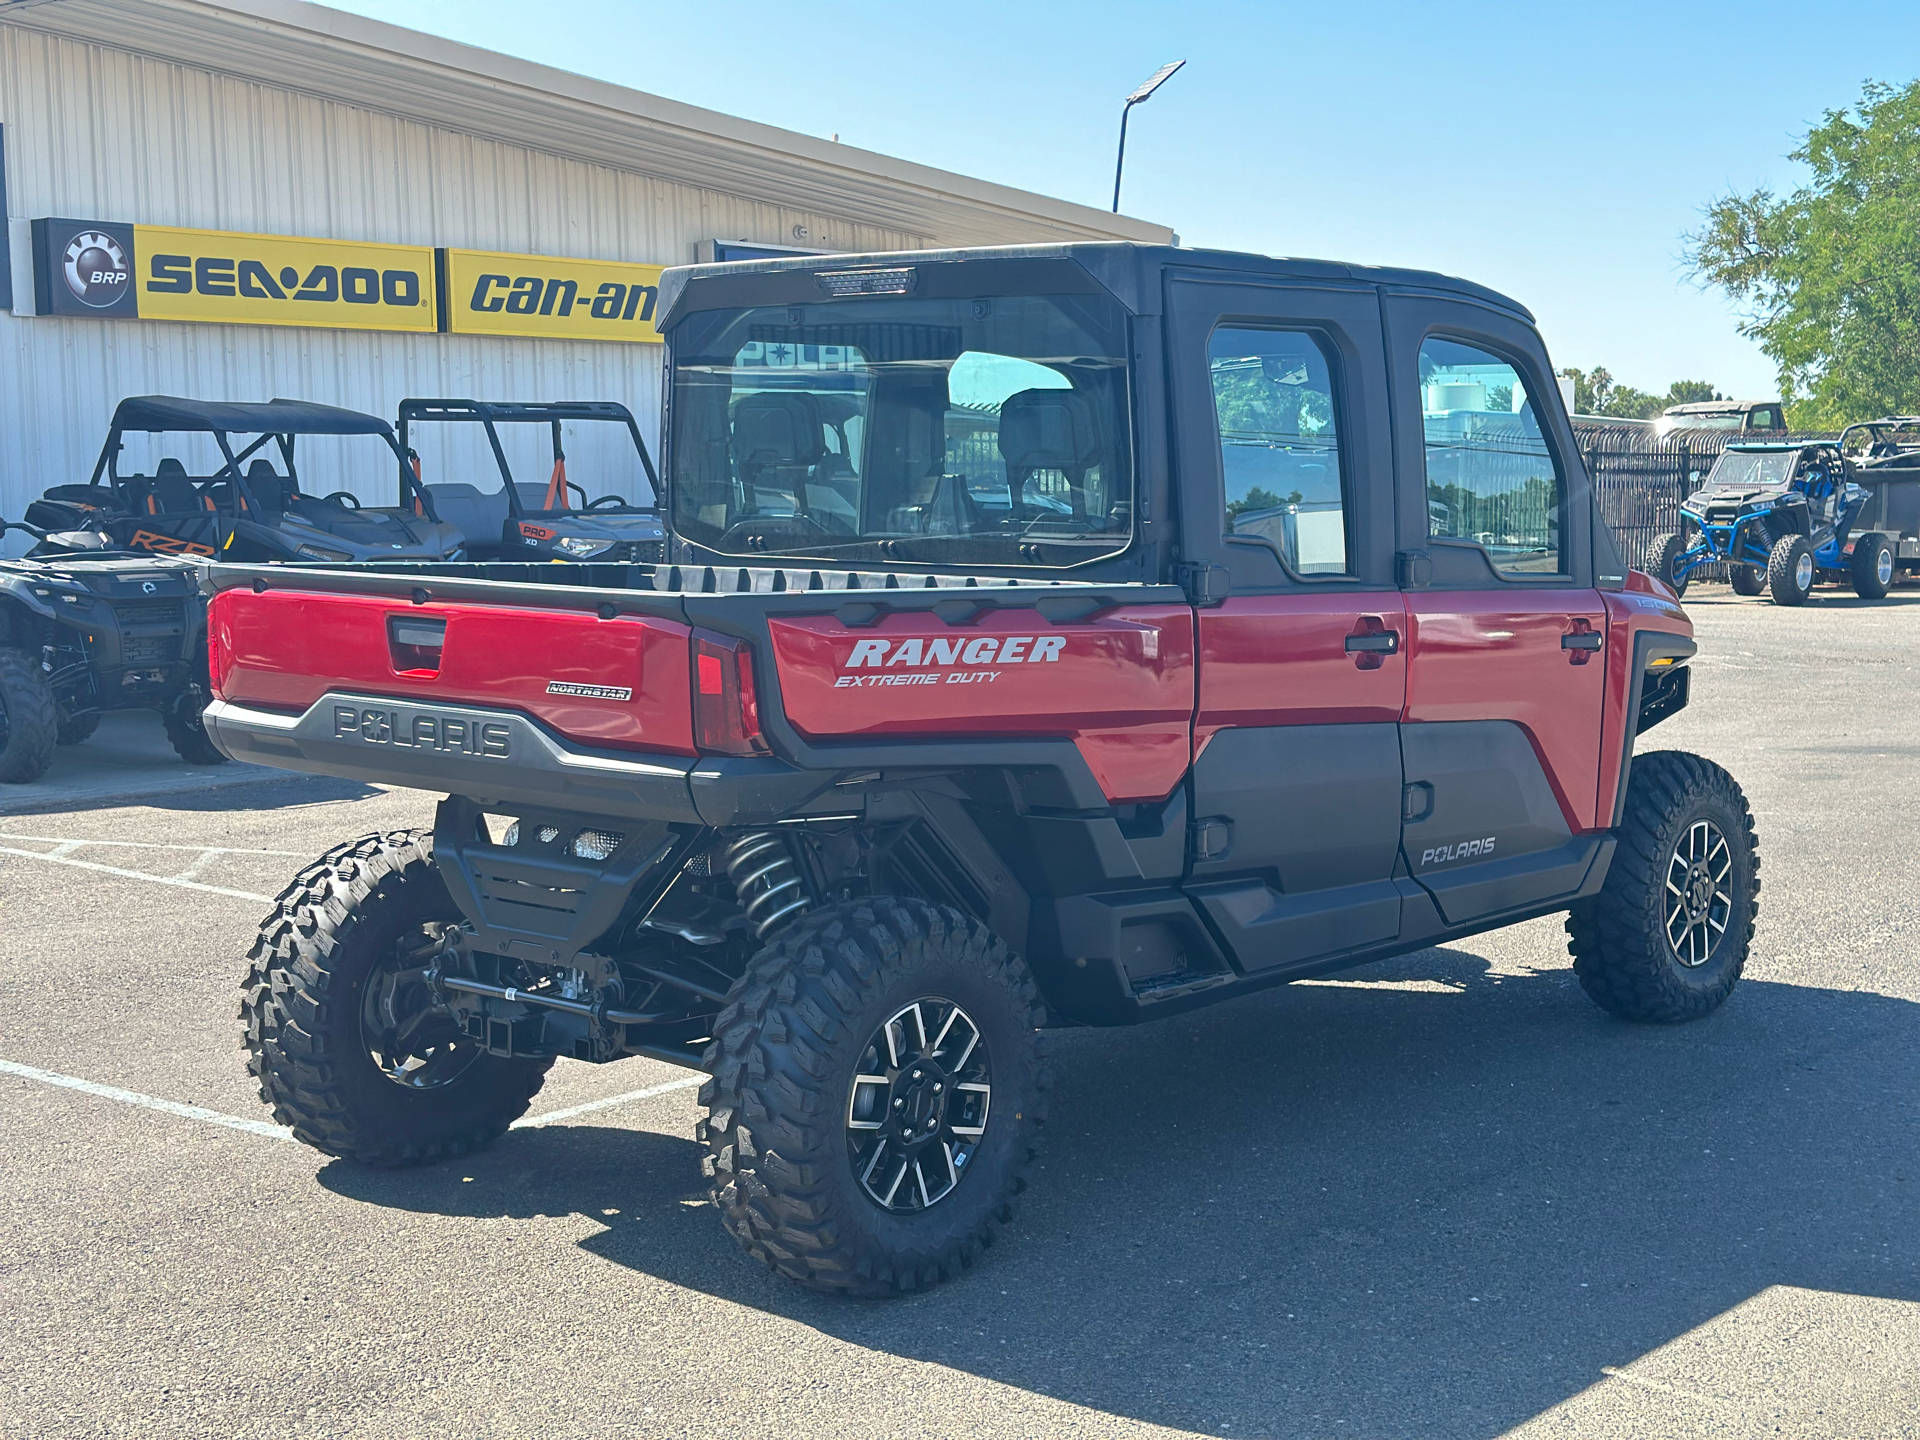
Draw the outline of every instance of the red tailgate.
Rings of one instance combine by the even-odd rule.
[[[790,724],[814,740],[912,736],[1070,738],[1110,800],[1117,803],[1160,799],[1171,791],[1188,769],[1194,693],[1192,613],[1185,605],[1125,607],[1084,623],[1053,626],[1033,610],[995,609],[971,624],[950,627],[931,613],[895,613],[868,627],[850,629],[831,616],[771,620],[770,627],[783,707]]]
[[[630,615],[604,619],[589,613],[481,604],[433,603],[276,589],[261,593],[231,588],[215,596],[210,612],[216,688],[225,700],[282,711],[302,711],[329,691],[497,707],[521,711],[580,743],[692,755],[688,626],[671,620]],[[420,656],[395,647],[390,621],[446,624],[436,670],[419,668]]]

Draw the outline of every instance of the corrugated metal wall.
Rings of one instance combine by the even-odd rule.
[[[932,239],[593,166],[173,64],[0,24],[0,119],[6,127],[9,208],[16,217],[52,216],[659,263],[691,262],[698,240],[717,237],[790,245],[795,224],[843,249],[909,248]],[[14,519],[46,486],[87,479],[118,398],[164,392],[219,399],[306,398],[392,417],[406,395],[510,399],[617,399],[630,406],[652,444],[659,410],[660,347],[263,327],[19,317],[0,311],[0,514]],[[357,486],[371,502],[392,503],[386,474]],[[8,534],[3,554],[20,554],[25,537]]]

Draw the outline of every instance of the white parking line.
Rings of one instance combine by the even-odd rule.
[[[0,1060],[1,1073],[165,1113],[277,1140],[293,1139],[291,1129],[264,1121],[245,1119],[210,1110],[5,1060]],[[700,1073],[654,1086],[572,1106],[513,1122],[512,1129],[540,1128],[586,1114],[701,1085],[706,1077]]]
[[[49,844],[71,848],[83,846],[109,846],[121,848],[190,851],[195,853],[254,854],[294,858],[309,858],[308,852],[287,852],[270,849],[239,847],[217,847],[94,839],[82,839],[29,835],[0,831],[0,840],[20,841]]]
[[[181,875],[161,876],[75,858],[67,854],[38,852],[0,845],[0,854],[70,866],[96,872],[263,903],[273,903],[274,896],[206,884],[183,876],[199,868],[198,862]],[[78,844],[109,842],[72,842]],[[226,852],[231,853],[260,853],[256,852]]]
[[[581,1104],[537,1116],[526,1117],[513,1123],[512,1128],[537,1128],[586,1114],[675,1091],[700,1086],[707,1077],[703,1074],[696,1074],[652,1087]]]
[[[243,1119],[196,1106],[188,1105],[0,1059],[0,1073],[40,1082],[219,1126],[235,1129],[272,1139],[285,1140],[293,1138],[290,1130],[264,1121]]]

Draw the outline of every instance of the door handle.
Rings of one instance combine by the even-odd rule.
[[[1563,635],[1561,639],[1561,649],[1571,651],[1597,651],[1601,649],[1604,637],[1596,632],[1577,632]]]
[[[1389,654],[1397,653],[1399,648],[1399,632],[1390,631],[1362,634],[1351,634],[1345,637],[1345,651],[1350,654],[1362,653]]]

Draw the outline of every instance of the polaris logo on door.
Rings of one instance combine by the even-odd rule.
[[[1446,864],[1468,859],[1489,856],[1494,853],[1496,837],[1490,837],[1429,848],[1423,851],[1420,862],[1422,866]]]
[[[870,669],[881,673],[839,675],[834,688],[886,685],[930,685],[944,683],[990,683],[1000,677],[1000,669],[949,669],[957,666],[978,667],[1057,662],[1067,642],[1064,636],[977,636],[925,639],[916,637],[897,643],[881,639],[863,639],[856,643],[843,669],[850,671]]]

